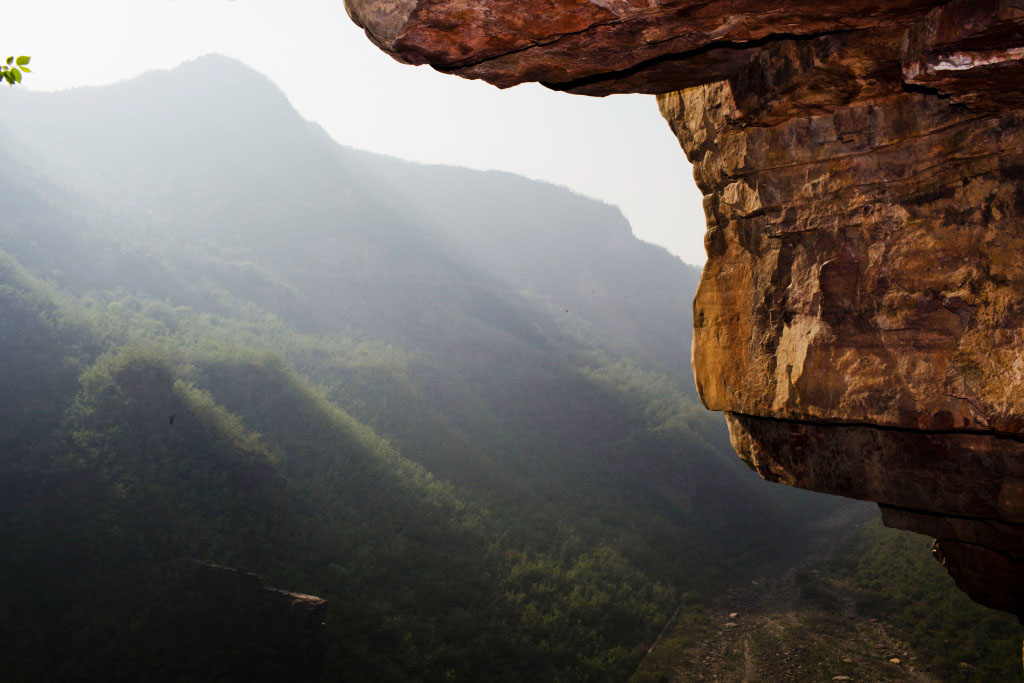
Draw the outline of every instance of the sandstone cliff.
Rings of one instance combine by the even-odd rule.
[[[505,87],[529,80],[578,94],[652,93],[695,168],[695,178],[706,199],[708,260],[694,306],[693,365],[699,392],[707,407],[726,412],[734,447],[767,480],[879,502],[886,524],[935,536],[935,551],[961,587],[982,603],[1024,615],[1024,240],[1024,0],[878,0],[874,2],[718,0],[348,0],[349,12],[377,45],[398,59]]]

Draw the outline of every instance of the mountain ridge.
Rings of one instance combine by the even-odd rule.
[[[15,662],[34,657],[53,678],[69,674],[80,661],[110,678],[195,676],[212,662],[245,659],[215,637],[192,659],[182,639],[157,637],[196,617],[186,579],[169,568],[180,557],[256,571],[272,585],[328,599],[328,679],[624,679],[685,593],[705,591],[744,571],[740,558],[800,542],[804,522],[828,512],[834,501],[765,486],[731,454],[723,424],[696,405],[688,367],[680,367],[690,316],[687,298],[663,295],[695,283],[694,269],[631,236],[619,211],[553,186],[506,174],[418,166],[344,150],[284,105],[280,93],[267,95],[284,134],[267,144],[258,106],[247,120],[184,135],[206,109],[236,111],[264,97],[222,86],[209,98],[171,71],[142,85],[128,83],[88,93],[99,114],[79,117],[58,95],[4,94],[0,119],[14,138],[0,149],[23,165],[0,164],[17,191],[0,212],[0,359],[0,383],[9,406],[38,405],[38,410],[10,410],[15,425],[0,444],[0,504],[18,513],[0,521],[0,555],[20,558],[0,565],[0,578],[18,590],[0,597],[4,624],[33,623],[24,633],[5,626],[0,640]],[[203,78],[230,85],[232,66]],[[162,99],[137,102],[145,88],[157,89]],[[134,142],[115,140],[130,123]]]

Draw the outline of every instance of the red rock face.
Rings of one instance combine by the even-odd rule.
[[[783,35],[803,36],[881,26],[907,25],[940,3],[935,0],[847,0],[843,2],[812,0],[789,0],[784,6],[759,0],[422,0],[346,0],[350,15],[374,43],[400,61],[412,64],[424,64],[468,78],[480,78],[504,88],[532,80],[584,93],[639,92],[659,93],[717,80],[729,69],[722,62],[738,65],[744,61],[745,44]],[[653,79],[634,78],[621,84],[621,79],[649,69],[661,75]],[[619,86],[589,88],[604,80],[619,80]],[[675,77],[664,74],[664,62],[673,62]],[[575,88],[575,80],[591,81]]]
[[[351,15],[380,47],[399,59],[505,87],[529,80],[578,94],[652,93],[695,168],[695,178],[705,197],[708,260],[695,303],[693,365],[700,395],[709,408],[727,412],[734,447],[765,478],[819,491],[879,501],[886,524],[936,536],[936,554],[961,586],[984,604],[1024,614],[1024,258],[1024,0],[786,1],[542,0],[348,0]]]
[[[907,35],[903,50],[903,78],[909,84],[931,88],[951,96],[954,101],[968,105],[974,110],[998,111],[1002,109],[1024,106],[1024,38],[1024,0],[958,0],[933,9],[925,20],[914,25]]]

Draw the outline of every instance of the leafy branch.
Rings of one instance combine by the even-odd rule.
[[[0,65],[0,79],[5,80],[11,86],[22,81],[22,73],[31,73],[31,69],[27,68],[30,61],[30,56],[9,56],[6,61],[6,64]]]

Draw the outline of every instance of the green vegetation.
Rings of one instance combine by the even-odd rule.
[[[31,58],[28,56],[9,56],[6,60],[6,64],[0,64],[0,79],[4,80],[11,86],[22,81],[22,73],[32,73],[28,66]]]
[[[697,407],[686,358],[695,270],[634,239],[618,211],[561,189],[504,174],[424,167],[341,148],[301,118],[263,78],[224,58],[209,58],[178,73],[156,73],[112,88],[44,95],[16,90],[2,109],[11,134],[0,147],[0,181],[12,191],[0,208],[0,580],[0,658],[11,679],[252,679],[261,675],[232,644],[188,634],[214,617],[190,584],[182,561],[193,558],[257,572],[271,585],[328,598],[328,680],[625,680],[682,599],[695,603],[744,572],[744,557],[770,557],[831,504],[801,492],[765,485],[732,454],[721,420]]]
[[[531,216],[493,210],[494,226],[477,225],[480,207],[424,206],[437,193],[431,177],[462,171],[408,166],[338,148],[300,120],[264,81],[230,62],[199,70],[187,97],[159,75],[110,90],[114,104],[27,93],[5,109],[24,146],[8,148],[0,175],[18,191],[0,210],[0,386],[4,387],[0,499],[0,567],[3,658],[26,677],[190,678],[216,671],[244,679],[242,655],[180,635],[197,616],[179,560],[193,558],[257,571],[271,584],[328,598],[328,678],[366,680],[623,680],[676,605],[679,590],[706,591],[737,570],[727,562],[752,547],[766,551],[807,513],[763,496],[755,477],[730,455],[721,423],[696,408],[687,371],[678,374],[676,330],[689,328],[686,297],[666,304],[647,293],[635,309],[620,291],[634,287],[598,243],[592,250],[554,228],[577,220],[615,237],[615,255],[662,283],[650,291],[693,286],[693,271],[633,240],[616,211],[548,186],[485,173],[474,200],[534,207]],[[257,110],[277,135],[254,148],[243,123]],[[161,122],[170,116],[193,142],[166,147]],[[540,255],[514,254],[520,221]],[[39,157],[62,174],[52,183],[38,177]],[[557,268],[570,252],[577,263],[570,283]],[[490,226],[502,239],[478,241]],[[191,99],[207,103],[197,117]]]
[[[1020,644],[1024,631],[1013,616],[985,608],[973,602],[956,588],[948,574],[931,556],[929,551],[931,540],[922,536],[885,528],[878,521],[865,527],[849,542],[835,561],[833,570],[858,591],[855,596],[858,611],[891,625],[897,634],[911,645],[920,659],[930,664],[932,673],[944,680],[1010,681],[1021,676]]]
[[[63,676],[75,665],[114,676],[114,651],[97,643],[110,637],[120,641],[118,666],[160,677],[202,672],[211,660],[182,654],[175,669],[148,638],[168,628],[158,602],[182,581],[169,568],[173,559],[197,557],[257,569],[276,584],[300,587],[331,599],[331,674],[340,678],[507,678],[514,675],[620,679],[636,661],[636,648],[674,605],[674,589],[650,574],[681,575],[673,561],[645,545],[644,534],[667,523],[639,516],[635,533],[611,532],[616,515],[610,509],[603,524],[589,519],[564,488],[565,504],[529,498],[541,508],[531,514],[494,492],[476,491],[471,503],[338,407],[275,352],[221,347],[211,332],[209,350],[192,341],[179,344],[153,330],[180,329],[182,343],[198,332],[160,306],[79,304],[34,280],[5,257],[2,329],[21,332],[7,336],[1,357],[23,361],[4,365],[10,406],[29,405],[42,387],[55,400],[45,409],[11,416],[11,424],[26,423],[25,432],[5,432],[5,453],[26,455],[3,461],[5,516],[0,542],[11,562],[3,564],[5,585],[19,586],[4,605],[6,650],[15,661],[41,647],[32,639],[61,634],[41,674]],[[322,365],[354,373],[383,366],[400,383],[410,357],[389,347],[336,341]],[[16,596],[51,595],[48,615]],[[140,617],[123,602],[127,593],[151,610]],[[312,350],[297,343],[297,356],[308,356],[332,347],[308,341]],[[70,576],[60,571],[69,562],[79,569]],[[136,341],[112,342],[111,331]],[[647,568],[622,554],[626,551],[645,560]],[[29,621],[35,629],[6,628]],[[66,380],[82,369],[76,387]],[[624,519],[638,514],[622,508]]]

